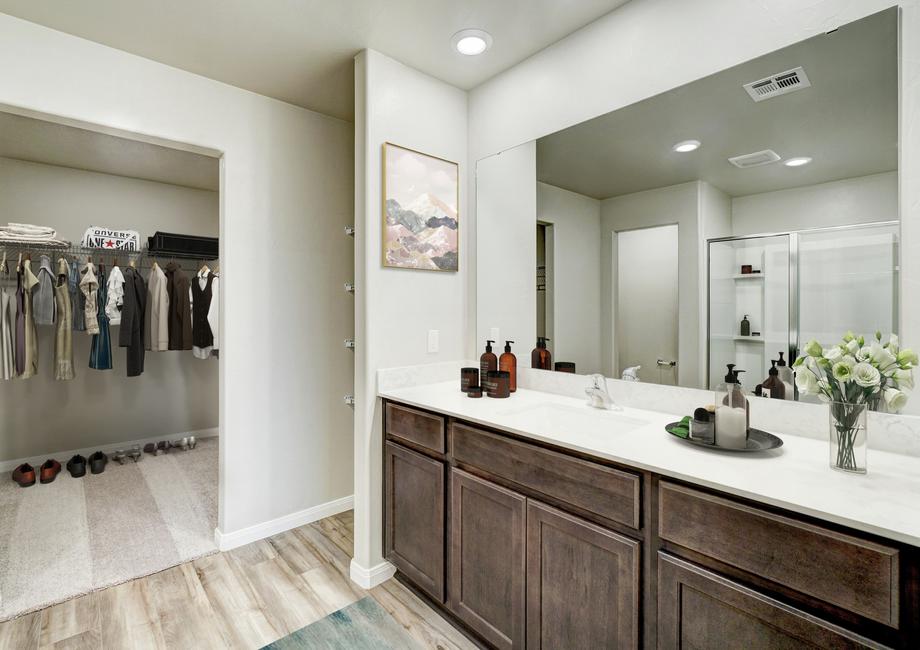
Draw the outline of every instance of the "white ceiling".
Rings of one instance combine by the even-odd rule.
[[[0,0],[2,12],[304,107],[349,120],[354,119],[353,56],[363,48],[373,48],[422,71],[464,89],[470,89],[628,1],[625,0],[127,0]],[[449,39],[456,31],[472,27],[488,30],[494,38],[492,49],[479,57],[464,57],[452,49]]]
[[[214,191],[219,189],[219,162],[217,158],[32,118],[0,112],[0,157],[67,167]]]
[[[832,33],[821,35],[538,140],[538,176],[541,181],[599,199],[696,180],[707,181],[734,197],[895,170],[897,166],[898,107],[897,16],[896,7],[847,25]],[[741,85],[802,65],[813,86],[755,104]],[[782,157],[812,156],[812,164],[790,169],[779,163],[741,170],[728,163],[728,157],[756,152],[771,148]],[[672,153],[673,144],[686,139],[700,140],[703,146],[693,153]]]

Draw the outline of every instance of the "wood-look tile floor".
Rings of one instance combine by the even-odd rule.
[[[476,647],[395,579],[366,592],[350,581],[348,571],[353,549],[353,512],[346,512],[228,552],[220,553],[74,599],[22,617],[0,624],[0,650],[28,650],[51,648],[131,649],[136,648],[204,649],[209,648],[259,648],[368,595],[372,597],[425,648],[464,649]]]

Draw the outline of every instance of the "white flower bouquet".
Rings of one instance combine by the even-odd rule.
[[[898,337],[894,334],[883,344],[881,332],[876,332],[875,340],[867,343],[864,337],[848,332],[839,344],[825,349],[814,339],[804,347],[804,355],[795,360],[796,384],[803,395],[813,395],[830,404],[832,455],[832,465],[843,470],[865,472],[865,461],[857,457],[859,451],[865,452],[865,410],[878,410],[883,403],[888,411],[897,412],[906,404],[909,392],[913,387],[913,369],[918,363],[918,355],[910,349],[899,349]]]

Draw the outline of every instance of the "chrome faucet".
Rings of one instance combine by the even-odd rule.
[[[594,408],[609,410],[618,408],[613,401],[607,389],[606,378],[601,374],[593,374],[589,376],[589,385],[585,388],[585,392],[588,398],[587,404]]]

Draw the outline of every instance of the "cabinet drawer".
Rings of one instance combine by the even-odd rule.
[[[473,428],[459,423],[452,423],[451,452],[455,460],[481,469],[550,497],[618,523],[638,529],[640,525],[640,480],[638,476]]]
[[[386,434],[415,444],[443,454],[446,448],[445,441],[445,423],[443,418],[426,412],[387,402],[385,413],[385,424]]]
[[[662,482],[659,491],[659,534],[661,538],[758,576],[897,629],[899,620],[899,553],[897,549],[764,511],[678,485]]]
[[[779,648],[881,648],[876,643],[776,600],[701,567],[659,552],[658,573],[658,648],[743,648],[747,650],[773,650]]]

